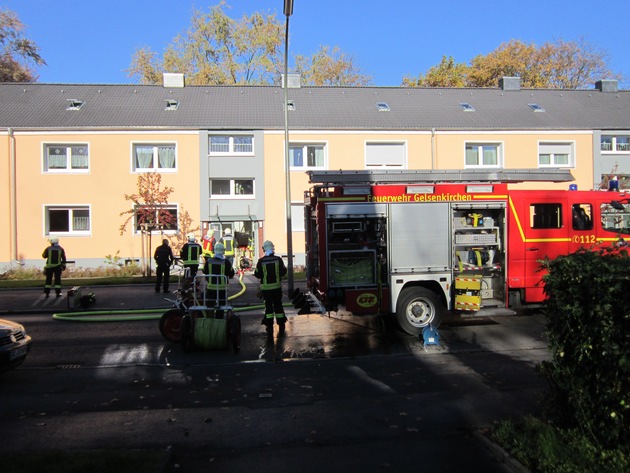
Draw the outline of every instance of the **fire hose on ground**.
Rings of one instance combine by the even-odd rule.
[[[78,322],[120,322],[150,320],[159,320],[168,308],[162,309],[139,309],[135,310],[131,309],[110,310],[100,311],[89,311],[65,313],[56,313],[51,316],[54,320]],[[241,312],[255,310],[264,309],[264,304],[255,305],[233,308],[233,312]],[[246,286],[242,279],[244,275],[241,273],[239,279],[241,289],[239,292],[228,297],[229,301],[237,298],[244,294],[246,290]],[[293,304],[284,302],[283,306],[287,307]],[[129,314],[122,317],[121,314]]]

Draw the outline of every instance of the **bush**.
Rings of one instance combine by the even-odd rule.
[[[563,430],[532,417],[527,417],[517,422],[510,420],[502,422],[495,427],[491,435],[492,439],[499,444],[523,465],[533,472],[556,473],[617,473],[630,470],[630,457],[619,450],[610,450],[602,449],[576,429]]]
[[[537,368],[548,380],[550,387],[546,402],[545,412],[549,419],[561,427],[578,429],[596,444],[608,449],[628,449],[630,425],[630,259],[627,252],[607,249],[597,251],[583,250],[542,263],[549,273],[545,276],[547,333],[553,361],[543,363]]]

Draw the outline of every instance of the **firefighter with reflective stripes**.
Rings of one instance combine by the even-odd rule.
[[[279,328],[279,334],[284,334],[287,319],[282,304],[282,297],[281,278],[287,274],[287,269],[282,259],[274,254],[275,248],[273,242],[266,240],[263,245],[264,256],[258,260],[254,274],[255,277],[261,280],[261,289],[265,305],[265,312],[261,324],[266,326],[267,335],[273,337],[273,325],[275,320]]]
[[[188,278],[193,279],[197,274],[199,266],[199,260],[202,253],[202,248],[200,244],[195,241],[195,236],[192,232],[187,235],[188,241],[182,247],[180,251],[180,259],[182,260],[185,270],[189,270]]]
[[[227,299],[228,279],[231,279],[235,274],[232,264],[225,257],[225,249],[223,244],[217,243],[214,247],[214,256],[206,259],[202,272],[206,275],[207,281],[207,298],[210,300],[215,300],[217,306],[225,306]],[[215,315],[218,318],[222,318],[224,311],[217,311]]]
[[[43,251],[42,256],[46,261],[44,270],[46,278],[45,282],[44,291],[46,298],[50,296],[50,291],[54,288],[57,297],[61,296],[61,272],[66,269],[66,255],[64,249],[59,245],[59,241],[57,237],[52,237],[49,239],[50,245]],[[54,278],[54,285],[53,282],[53,276]]]
[[[224,236],[218,242],[223,244],[225,248],[225,258],[230,261],[232,265],[234,264],[235,248],[235,241],[230,228],[225,228],[224,232]]]
[[[202,255],[206,258],[210,258],[214,256],[214,245],[216,244],[216,240],[214,234],[214,230],[210,229],[207,234],[203,236],[202,241]]]

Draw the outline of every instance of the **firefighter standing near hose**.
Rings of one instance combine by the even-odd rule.
[[[225,258],[230,261],[233,266],[234,262],[235,250],[234,238],[230,228],[225,228],[223,237],[218,242],[223,244],[225,248]]]
[[[235,274],[234,268],[228,259],[224,256],[225,250],[223,243],[217,243],[214,247],[214,256],[206,259],[202,272],[206,275],[207,281],[207,298],[211,300],[216,300],[217,306],[225,306],[227,299],[228,279],[231,279]],[[216,318],[223,318],[223,310],[216,312]]]
[[[269,337],[273,337],[273,330],[274,318],[279,328],[279,334],[285,334],[285,325],[287,320],[282,303],[282,297],[281,278],[287,274],[287,269],[282,259],[274,253],[275,248],[273,243],[267,239],[263,245],[264,256],[258,260],[254,274],[255,277],[261,280],[261,288],[265,305],[265,312],[261,324],[266,326],[266,332]]]
[[[52,237],[49,239],[50,245],[42,252],[42,257],[46,259],[44,272],[46,277],[44,289],[45,297],[49,297],[51,288],[54,288],[56,293],[56,298],[61,296],[61,272],[66,269],[66,257],[64,249],[59,245],[59,241],[57,237]],[[54,278],[54,286],[53,283],[53,276]]]
[[[210,258],[214,256],[214,246],[216,243],[216,239],[214,235],[214,230],[210,228],[204,236],[203,236],[201,244],[202,244],[202,255],[206,258]]]
[[[169,292],[169,287],[170,269],[173,263],[173,254],[168,239],[163,239],[162,245],[158,246],[154,253],[154,257],[156,264],[156,279],[155,292],[159,293],[162,286],[164,294]]]
[[[182,247],[180,251],[180,259],[182,260],[185,270],[188,270],[188,279],[193,280],[197,273],[200,264],[199,260],[202,253],[202,248],[200,244],[195,241],[195,236],[192,232],[187,235],[188,241]]]

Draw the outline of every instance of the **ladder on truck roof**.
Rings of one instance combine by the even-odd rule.
[[[545,182],[569,182],[575,180],[569,169],[500,169],[494,170],[472,169],[470,170],[358,170],[320,171],[307,171],[310,183],[331,185],[342,184],[363,184],[396,183],[487,182],[516,183],[532,181]]]

